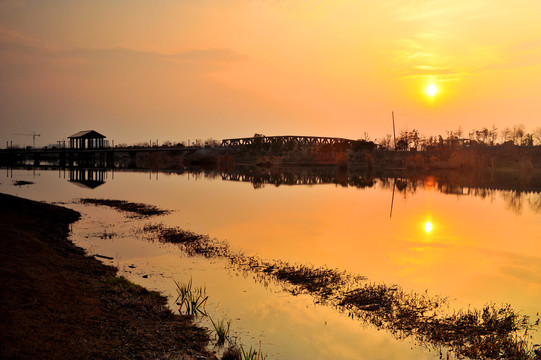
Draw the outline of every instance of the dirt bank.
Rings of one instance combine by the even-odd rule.
[[[2,250],[0,256],[0,357],[4,359],[165,359],[216,359],[205,348],[209,338],[204,330],[194,326],[189,317],[174,315],[165,307],[165,299],[158,294],[132,284],[116,276],[116,270],[86,256],[83,250],[67,240],[69,224],[79,218],[79,214],[72,210],[0,194],[0,229]]]

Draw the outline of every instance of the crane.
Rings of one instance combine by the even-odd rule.
[[[28,136],[32,136],[33,140],[33,148],[35,148],[35,138],[40,136],[41,135],[34,132],[31,133],[33,134],[27,134],[19,133],[13,134],[11,135]]]

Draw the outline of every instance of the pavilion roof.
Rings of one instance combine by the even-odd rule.
[[[86,131],[81,131],[74,134],[70,136],[67,137],[71,139],[74,138],[95,139],[101,138],[105,138],[107,137],[93,130],[84,130]]]

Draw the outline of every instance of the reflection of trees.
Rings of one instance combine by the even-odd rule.
[[[188,170],[195,177],[202,176],[213,179],[219,178],[228,181],[250,182],[256,190],[267,185],[279,186],[332,184],[348,187],[364,188],[376,186],[381,190],[395,191],[406,199],[408,195],[414,195],[417,191],[427,189],[434,189],[444,194],[460,196],[467,195],[493,200],[498,196],[502,196],[506,209],[518,214],[522,214],[525,204],[536,214],[541,214],[541,179],[533,179],[527,186],[521,181],[519,175],[513,174],[494,175],[494,173],[449,171],[429,175],[407,174],[394,175],[387,173],[379,174],[375,180],[371,171],[362,171],[342,170],[335,167],[271,167],[239,166],[231,170],[202,169]]]
[[[515,191],[504,191],[506,192],[502,192],[502,195],[506,208],[507,209],[519,215],[522,213],[523,201],[523,195],[521,192]]]
[[[359,188],[374,186],[375,180],[368,174],[351,174],[346,171],[332,168],[312,168],[308,167],[304,168],[269,168],[248,167],[236,169],[231,172],[222,172],[221,176],[223,180],[232,181],[251,182],[256,190],[268,184],[276,186],[287,185],[287,186],[302,185],[336,184],[345,187],[351,186]]]
[[[536,214],[540,214],[541,212],[541,193],[530,193],[528,196],[528,203],[530,207],[531,210]]]

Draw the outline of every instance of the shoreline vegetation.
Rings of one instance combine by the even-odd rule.
[[[194,325],[191,316],[175,315],[166,307],[167,300],[157,292],[149,291],[116,275],[117,269],[86,255],[84,250],[75,246],[67,239],[70,224],[80,218],[79,213],[65,208],[0,194],[0,226],[3,232],[5,249],[1,255],[0,277],[3,282],[0,304],[2,336],[0,351],[1,358],[89,358],[134,359],[141,358],[217,359],[207,349],[210,339],[208,332]],[[263,284],[275,282],[292,294],[308,294],[318,303],[333,307],[365,325],[388,331],[398,339],[411,338],[418,344],[450,358],[483,358],[541,359],[541,345],[531,343],[530,332],[539,330],[539,319],[533,320],[506,305],[488,304],[481,309],[464,309],[451,312],[449,300],[423,293],[407,292],[396,285],[374,284],[362,276],[347,273],[337,269],[319,268],[279,261],[271,261],[232,252],[226,244],[180,228],[169,228],[161,224],[146,223],[139,231],[150,240],[176,244],[189,255],[226,259],[233,270],[254,275]],[[147,220],[149,209],[163,214],[162,210],[150,205],[103,199],[81,199],[80,203],[107,206]],[[225,351],[223,357],[240,358],[238,349],[230,348]]]
[[[382,139],[371,141],[366,133],[363,140],[293,136],[267,136],[255,133],[252,138],[225,139],[220,142],[214,139],[198,140],[191,144],[167,141],[160,143],[120,144],[114,147],[101,149],[110,152],[110,158],[77,156],[69,165],[115,168],[143,168],[167,170],[180,169],[186,166],[215,167],[221,170],[228,170],[248,165],[266,168],[289,166],[331,166],[339,169],[400,170],[417,171],[462,170],[512,171],[527,175],[541,170],[541,126],[530,133],[526,132],[522,124],[510,129],[503,129],[500,137],[496,128],[471,131],[466,138],[462,129],[447,132],[447,136],[424,136],[417,130],[401,131],[394,142],[389,134]],[[29,149],[28,154],[15,147],[0,150],[0,165],[5,166],[25,165],[31,160],[36,164],[67,165],[59,157],[58,148]],[[33,151],[40,154],[36,157],[30,156]]]
[[[418,344],[455,358],[467,357],[474,359],[496,358],[515,359],[541,359],[541,345],[531,343],[529,332],[539,330],[539,319],[533,321],[506,305],[487,304],[481,309],[464,309],[450,312],[449,301],[440,297],[408,292],[395,285],[379,284],[372,283],[362,276],[351,274],[335,269],[309,267],[301,264],[290,264],[285,262],[264,260],[254,256],[247,256],[241,253],[233,253],[225,243],[214,240],[205,235],[198,234],[179,228],[170,228],[160,224],[147,223],[139,231],[150,240],[176,244],[189,255],[226,259],[233,270],[252,273],[261,283],[276,282],[293,295],[301,293],[311,295],[315,302],[333,307],[364,324],[388,331],[398,339],[411,338]],[[108,206],[109,200],[92,199],[91,204]]]
[[[207,348],[209,337],[207,331],[194,325],[190,316],[174,315],[167,307],[167,299],[156,292],[149,291],[116,275],[118,270],[86,255],[84,250],[74,245],[68,240],[69,224],[79,219],[80,214],[70,209],[28,200],[0,193],[0,227],[2,234],[2,251],[0,255],[0,334],[0,358],[5,359],[151,359],[217,359]]]
[[[171,147],[171,151],[147,152],[141,147],[134,158],[120,156],[115,162],[115,168],[144,168],[172,170],[188,166],[214,167],[221,170],[230,170],[238,166],[254,166],[265,168],[292,166],[329,166],[344,170],[349,169],[427,171],[450,170],[463,170],[512,171],[528,174],[541,170],[541,145],[528,145],[520,146],[510,143],[491,145],[472,142],[466,143],[453,141],[436,143],[426,147],[414,146],[400,150],[390,150],[377,145],[371,141],[359,140],[349,144],[318,144],[314,145],[264,144],[257,144],[230,146],[209,145],[196,147]],[[166,150],[168,146],[161,146],[162,150]]]

